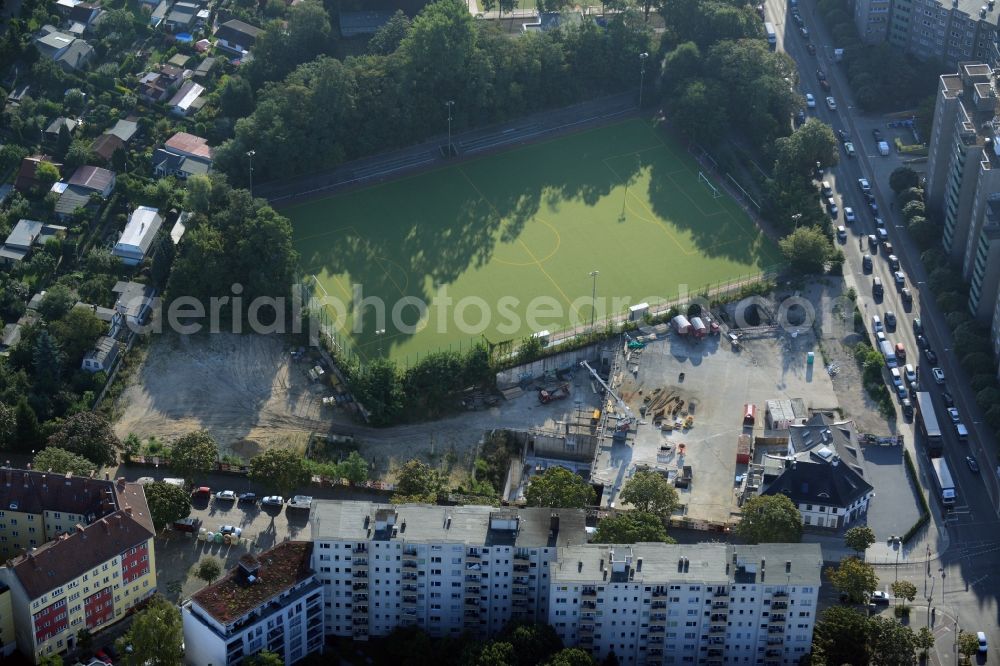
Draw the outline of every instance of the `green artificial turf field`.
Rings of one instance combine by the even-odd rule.
[[[282,211],[291,219],[303,273],[314,276],[328,298],[344,304],[348,336],[362,358],[382,354],[408,363],[433,350],[466,348],[484,335],[490,340],[521,339],[541,330],[557,331],[590,322],[593,281],[589,273],[597,269],[597,318],[623,313],[629,304],[670,300],[685,286],[690,293],[770,268],[780,263],[780,254],[729,196],[714,198],[711,189],[698,179],[699,166],[683,148],[643,120],[629,120],[291,207]],[[385,322],[378,322],[376,306],[365,308],[356,322],[354,285],[361,285],[363,298],[376,297],[384,304]],[[336,305],[326,309],[335,319]]]

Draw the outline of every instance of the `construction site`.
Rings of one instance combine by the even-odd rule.
[[[618,508],[617,495],[637,470],[655,470],[671,481],[678,491],[682,505],[673,523],[696,529],[725,530],[738,519],[741,489],[745,490],[747,473],[752,467],[755,446],[787,441],[787,426],[805,421],[811,410],[836,410],[838,403],[829,374],[814,360],[820,355],[812,331],[776,326],[763,308],[751,319],[754,325],[734,326],[732,313],[676,318],[668,324],[642,327],[603,348],[568,352],[516,370],[497,381],[515,381],[538,392],[539,403],[560,411],[552,429],[523,431],[524,459],[513,467],[506,499],[516,501],[522,497],[531,476],[556,464],[573,470],[593,484],[602,508]]]

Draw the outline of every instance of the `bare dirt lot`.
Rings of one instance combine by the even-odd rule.
[[[578,402],[596,400],[589,390],[578,392],[574,386],[570,400],[540,406],[534,390],[489,409],[459,413],[437,421],[377,429],[354,423],[343,410],[322,406],[322,397],[331,391],[311,381],[307,374],[310,364],[291,360],[291,344],[279,336],[215,334],[190,337],[163,335],[151,341],[146,356],[115,407],[120,416],[114,430],[122,438],[133,432],[143,439],[154,437],[169,442],[193,430],[207,430],[219,443],[221,454],[233,453],[246,460],[268,447],[290,447],[303,450],[311,433],[352,435],[359,452],[371,463],[375,476],[391,481],[396,469],[411,458],[420,458],[448,475],[452,483],[463,483],[472,472],[483,433],[494,428],[553,429]]]
[[[322,415],[323,389],[309,380],[307,364],[292,361],[289,347],[282,337],[272,336],[220,334],[192,337],[168,334],[155,337],[150,343],[145,360],[122,395],[118,407],[121,416],[115,428],[120,438],[134,432],[142,438],[153,436],[169,441],[192,431],[206,429],[219,443],[223,453],[233,453],[245,457],[255,454],[261,446],[299,446],[306,441],[310,432],[329,430],[331,419]]]

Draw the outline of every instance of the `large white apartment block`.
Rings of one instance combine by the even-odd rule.
[[[538,508],[500,509],[483,506],[386,505],[363,502],[315,501],[310,516],[313,543],[313,566],[325,589],[325,621],[328,634],[364,640],[371,636],[383,636],[400,626],[418,626],[434,636],[459,635],[465,630],[489,636],[513,619],[544,622],[548,616],[550,569],[560,548],[586,544],[585,514],[582,510]]]
[[[582,647],[601,659],[614,652],[620,664],[749,664],[764,666],[793,666],[810,650],[820,583],[822,556],[819,544],[773,544],[753,546],[718,544],[679,545],[643,542],[632,546],[580,545],[561,548],[551,573],[548,619],[566,645]]]
[[[325,638],[323,608],[323,590],[310,566],[313,544],[307,542],[287,541],[257,556],[244,555],[236,566],[220,580],[196,593],[181,607],[185,647],[185,661],[193,666],[234,666],[242,663],[250,656],[265,650],[278,654],[285,664],[294,664],[312,652],[322,652]]]

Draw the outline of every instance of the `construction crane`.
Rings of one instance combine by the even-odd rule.
[[[589,365],[588,361],[584,360],[579,364],[588,370],[591,375],[604,389],[614,400],[618,409],[618,430],[626,429],[637,422],[631,410],[622,398],[616,394],[608,384],[603,380],[595,369]]]

